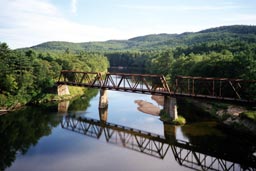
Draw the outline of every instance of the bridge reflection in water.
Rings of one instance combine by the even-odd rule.
[[[165,132],[165,136],[160,135],[125,126],[120,125],[112,123],[106,122],[107,118],[106,109],[105,111],[101,109],[100,112],[100,120],[93,119],[85,117],[64,116],[61,122],[62,128],[82,134],[91,137],[99,139],[102,137],[105,137],[106,142],[149,155],[157,158],[164,159],[170,148],[176,160],[180,165],[196,170],[204,170],[202,171],[211,170],[217,171],[222,170],[228,171],[247,170],[256,170],[256,164],[255,159],[252,155],[252,160],[244,159],[242,155],[237,157],[231,154],[223,154],[217,150],[209,150],[204,149],[197,145],[192,144],[188,142],[176,139],[174,134],[167,133]]]

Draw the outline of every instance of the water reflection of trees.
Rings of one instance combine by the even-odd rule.
[[[16,154],[25,154],[28,150],[31,145],[36,145],[39,139],[43,136],[49,135],[51,133],[51,129],[59,124],[59,120],[55,120],[55,115],[48,115],[49,111],[47,112],[43,110],[36,108],[28,108],[17,112],[10,113],[0,117],[0,157],[0,170],[4,170],[8,167],[10,167],[12,163],[16,158]]]
[[[90,105],[90,100],[97,95],[98,91],[97,89],[88,89],[85,94],[81,97],[74,99],[71,103],[69,107],[69,111],[71,111],[86,110]]]
[[[196,170],[256,170],[256,158],[252,154],[253,148],[252,146],[245,149],[243,153],[234,155],[237,151],[237,148],[242,148],[245,146],[237,147],[234,145],[230,148],[224,143],[221,149],[217,144],[217,140],[213,140],[214,138],[206,140],[204,138],[200,140],[200,136],[189,138],[193,141],[186,142],[175,138],[175,127],[164,126],[165,130],[165,136],[163,136],[140,130],[124,126],[106,122],[106,121],[92,119],[84,117],[74,118],[76,117],[67,116],[62,119],[61,124],[63,128],[88,136],[99,139],[103,136],[106,140],[106,142],[120,146],[152,156],[162,159],[166,156],[167,152],[171,149],[176,161],[181,165]],[[226,148],[234,150],[230,154]]]

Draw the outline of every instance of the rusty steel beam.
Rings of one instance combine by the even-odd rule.
[[[175,83],[175,88],[174,93],[175,95],[184,96],[191,96],[200,98],[204,98],[220,100],[224,100],[242,102],[248,102],[255,103],[256,91],[256,80],[244,80],[240,79],[220,78],[201,77],[183,76],[176,76]]]
[[[202,80],[212,80],[223,81],[227,81],[242,82],[247,82],[256,83],[256,80],[245,80],[243,79],[229,78],[213,77],[200,77],[188,76],[184,76],[178,75],[174,77],[178,79],[180,78],[181,79],[187,79]]]
[[[57,83],[58,84],[64,84],[77,86],[92,87],[96,87],[98,88],[102,86],[102,78],[101,73],[97,72],[89,72],[71,71],[63,70],[60,74],[59,79]]]
[[[104,81],[102,88],[109,89],[111,89],[120,91],[124,91],[142,93],[146,93],[150,94],[157,93],[165,92],[166,93],[170,92],[169,89],[168,85],[164,77],[165,76],[160,75],[140,74],[134,74],[114,73],[107,73],[105,78]]]
[[[163,75],[151,74],[139,74],[117,73],[88,72],[63,70],[60,74],[59,79],[57,83],[58,85],[63,84],[78,86],[88,87],[93,88],[102,88],[112,90],[148,94],[154,94],[166,96],[188,97],[219,100],[226,101],[231,101],[256,104],[256,80],[248,80],[225,78],[200,77],[184,76],[179,76],[181,75],[175,77],[175,84],[169,85]]]

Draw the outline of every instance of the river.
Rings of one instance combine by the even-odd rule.
[[[253,154],[256,150],[256,144],[254,140],[249,137],[227,131],[219,127],[218,123],[212,119],[207,117],[199,121],[190,122],[184,126],[176,126],[165,124],[156,116],[144,113],[138,110],[138,105],[134,102],[137,100],[143,100],[161,108],[149,95],[112,91],[108,91],[108,97],[109,105],[107,110],[98,110],[99,98],[99,92],[91,98],[82,97],[73,102],[70,102],[68,111],[58,111],[58,105],[34,107],[28,107],[19,111],[0,116],[0,170],[15,171],[98,171],[128,171],[173,170],[177,171],[196,170],[256,170],[256,158]],[[192,109],[189,110],[193,113]]]

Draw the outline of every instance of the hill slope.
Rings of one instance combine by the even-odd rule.
[[[212,28],[193,33],[194,32],[190,32],[179,34],[155,34],[137,37],[126,40],[112,40],[101,42],[89,42],[81,43],[61,42],[57,41],[44,43],[31,47],[32,49],[45,52],[46,51],[63,52],[67,50],[67,49],[73,52],[87,51],[96,52],[119,51],[136,50],[143,51],[159,49],[170,48],[174,48],[180,46],[189,46],[202,43],[214,43],[218,42],[229,43],[234,40],[238,39],[245,42],[256,43],[256,26],[238,25],[234,25],[232,26],[221,26],[223,27]]]

